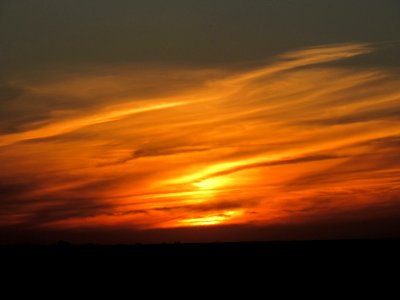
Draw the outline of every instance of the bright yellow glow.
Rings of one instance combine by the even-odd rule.
[[[184,225],[191,226],[199,226],[214,225],[222,223],[225,221],[230,219],[241,214],[239,211],[225,211],[216,215],[209,215],[195,218],[191,218],[178,221],[180,223]]]
[[[226,178],[219,177],[216,177],[212,178],[206,179],[193,183],[193,185],[199,188],[208,190],[211,189],[215,189],[223,186],[227,184],[228,183],[228,179]]]

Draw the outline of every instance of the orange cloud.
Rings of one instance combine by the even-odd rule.
[[[157,228],[229,224],[267,224],[305,222],[362,208],[382,205],[399,199],[400,82],[398,76],[383,69],[370,69],[338,65],[333,62],[372,52],[374,47],[366,44],[347,44],[317,47],[285,54],[265,66],[254,69],[193,69],[128,67],[63,74],[50,78],[46,76],[36,81],[27,78],[9,80],[21,91],[9,108],[18,118],[8,118],[0,136],[0,191],[3,195],[0,226],[29,226],[43,228],[77,228],[102,226],[132,228]],[[42,105],[29,106],[30,100]]]

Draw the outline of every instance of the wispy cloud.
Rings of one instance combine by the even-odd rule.
[[[337,61],[371,53],[375,47],[367,44],[324,45],[287,53],[257,68],[196,69],[192,68],[129,66],[76,71],[56,70],[39,78],[10,78],[0,89],[2,120],[0,124],[0,194],[1,226],[62,228],[102,226],[132,228],[146,228],[220,224],[271,224],[309,221],[397,201],[400,188],[400,166],[398,137],[400,133],[400,79],[397,74],[384,69],[338,65]]]

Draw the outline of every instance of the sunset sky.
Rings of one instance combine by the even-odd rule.
[[[215,0],[211,1],[179,0],[114,1],[96,0],[2,0],[0,8],[0,243],[28,241],[51,242],[64,239],[76,242],[118,243],[123,242],[182,242],[389,237],[400,236],[400,3],[396,0]]]

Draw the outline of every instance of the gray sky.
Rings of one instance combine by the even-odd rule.
[[[349,42],[383,42],[400,40],[400,2],[396,0],[304,0],[300,1],[288,0],[166,0],[117,0],[113,1],[99,0],[2,0],[0,5],[0,20],[1,50],[0,63],[3,73],[23,69],[32,69],[54,64],[69,64],[78,65],[84,63],[95,64],[153,62],[204,65],[208,64],[235,63],[267,59],[273,55],[297,48],[322,44]],[[389,60],[395,59],[395,53],[389,53],[382,62]]]

